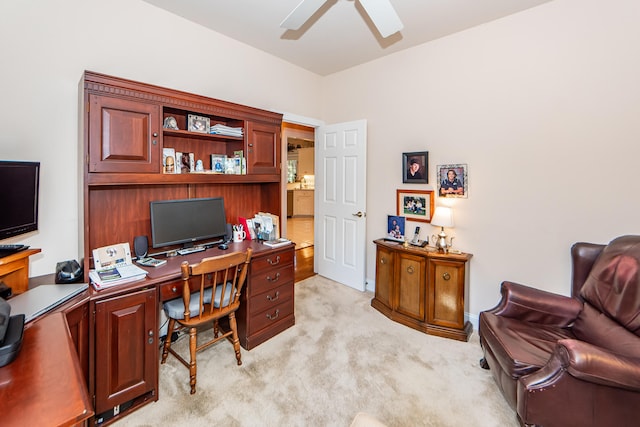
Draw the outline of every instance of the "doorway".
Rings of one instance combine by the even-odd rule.
[[[283,122],[282,129],[282,140],[287,148],[287,157],[285,162],[287,182],[287,238],[296,243],[295,260],[295,282],[314,275],[314,216],[315,182],[314,165],[315,157],[314,150],[315,128],[293,123]]]

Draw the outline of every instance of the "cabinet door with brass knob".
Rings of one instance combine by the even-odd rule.
[[[426,270],[426,260],[423,256],[418,256],[406,253],[399,253],[397,260],[397,274],[398,274],[396,291],[397,291],[396,299],[397,303],[395,309],[399,313],[403,314],[417,320],[421,321],[425,321],[425,311],[426,301],[425,297],[426,283],[426,276],[424,273]]]
[[[465,276],[465,261],[449,260],[431,258],[429,261],[429,281],[428,310],[427,321],[431,324],[447,327],[458,328],[460,329],[464,327],[464,298]]]
[[[383,247],[378,247],[377,251],[376,260],[377,265],[376,270],[375,299],[384,305],[389,309],[393,309],[392,294],[392,290],[394,287],[394,267],[395,253]]]

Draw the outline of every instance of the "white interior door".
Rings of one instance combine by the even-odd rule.
[[[315,238],[314,263],[315,271],[321,275],[359,290],[365,291],[366,229],[366,120],[316,127],[315,142],[316,149],[315,166]]]

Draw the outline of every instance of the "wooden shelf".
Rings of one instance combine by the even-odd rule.
[[[213,140],[218,141],[222,140],[225,141],[243,141],[244,137],[227,136],[225,135],[194,132],[183,130],[175,130],[163,128],[163,134],[166,136],[174,136],[193,139]]]

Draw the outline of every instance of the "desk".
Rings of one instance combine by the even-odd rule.
[[[22,348],[16,360],[0,369],[0,423],[4,426],[64,425],[68,426],[83,425],[93,414],[92,408],[76,351],[63,313],[57,312],[39,319],[25,329]]]
[[[0,281],[2,281],[8,286],[12,288],[12,294],[18,294],[24,292],[28,289],[29,281],[29,257],[37,253],[41,252],[41,249],[26,249],[0,259]]]

